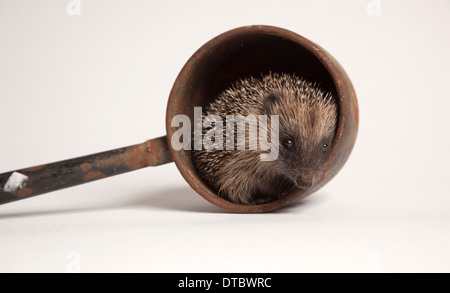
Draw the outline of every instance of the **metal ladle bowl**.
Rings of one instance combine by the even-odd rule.
[[[356,94],[349,78],[343,69],[331,55],[319,46],[295,33],[284,29],[270,26],[246,26],[226,32],[206,43],[191,57],[177,77],[169,97],[166,116],[166,136],[150,140],[145,143],[98,154],[6,173],[0,175],[0,205],[61,189],[97,180],[150,166],[156,166],[174,161],[180,172],[190,186],[204,198],[217,206],[229,211],[243,213],[257,213],[273,211],[312,194],[332,179],[340,170],[347,160],[354,146],[358,129],[358,108]],[[191,152],[187,150],[175,150],[170,143],[172,136],[177,129],[171,126],[173,117],[180,114],[186,115],[194,122],[194,107],[205,106],[219,94],[237,80],[251,75],[258,76],[270,72],[294,73],[306,79],[320,84],[322,88],[334,94],[339,110],[338,125],[324,175],[308,190],[296,190],[283,198],[269,203],[258,205],[245,205],[233,203],[220,197],[208,185],[203,182],[193,165]]]

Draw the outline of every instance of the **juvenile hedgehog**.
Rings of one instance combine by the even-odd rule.
[[[206,109],[202,116],[217,115],[225,121],[227,115],[253,115],[257,117],[261,115],[279,115],[279,157],[273,161],[262,161],[260,155],[269,151],[264,151],[258,146],[256,150],[241,150],[226,150],[224,138],[222,150],[201,150],[193,151],[194,163],[202,179],[222,197],[236,203],[245,204],[260,204],[283,197],[295,188],[308,189],[323,175],[324,167],[328,157],[328,153],[335,134],[337,123],[337,107],[335,101],[330,93],[326,93],[313,84],[293,75],[286,74],[270,73],[258,79],[251,77],[237,81],[228,89],[222,92]],[[265,133],[270,137],[270,118],[264,130],[260,124],[258,131]],[[205,128],[201,131],[204,135],[210,128]],[[225,139],[226,128],[224,123],[223,131]],[[246,137],[248,145],[248,128]]]

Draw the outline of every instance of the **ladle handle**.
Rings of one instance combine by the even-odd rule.
[[[156,166],[172,162],[167,143],[167,137],[155,138],[144,143],[97,154],[30,168],[0,174],[0,205],[28,198],[42,194],[86,183],[150,166]]]

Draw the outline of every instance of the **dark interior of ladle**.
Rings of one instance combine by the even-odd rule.
[[[309,51],[294,41],[276,35],[272,35],[261,32],[239,34],[210,49],[206,57],[199,60],[197,65],[198,69],[190,74],[184,84],[188,87],[184,90],[186,95],[182,102],[182,107],[189,111],[190,118],[193,114],[193,106],[206,106],[224,90],[237,80],[250,76],[258,77],[271,71],[296,74],[310,81],[318,83],[322,88],[336,95],[336,88],[330,74],[321,62]]]
[[[310,81],[315,82],[338,98],[338,90],[336,83],[337,74],[333,77],[325,60],[320,60],[314,50],[321,50],[312,43],[294,33],[278,28],[262,26],[239,28],[221,35],[210,41],[195,53],[185,66],[177,79],[170,95],[167,112],[167,126],[169,141],[171,136],[176,129],[170,126],[171,118],[178,114],[188,115],[193,122],[193,114],[194,106],[206,106],[220,93],[238,79],[250,76],[258,77],[270,71],[275,72],[294,73]],[[242,212],[260,212],[269,211],[284,205],[300,197],[303,191],[295,191],[296,195],[289,196],[281,202],[254,206],[247,206],[231,203],[218,197],[213,190],[206,186],[192,164],[191,152],[186,150],[178,151],[171,149],[172,156],[183,176],[193,188],[208,200],[228,210]],[[322,56],[326,55],[322,52]]]

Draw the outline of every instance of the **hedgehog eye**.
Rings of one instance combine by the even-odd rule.
[[[293,144],[293,140],[289,139],[288,139],[284,141],[284,147],[287,149],[292,149],[294,142]]]
[[[322,152],[326,152],[328,150],[329,146],[329,145],[325,143],[326,144],[323,144],[322,148]]]

